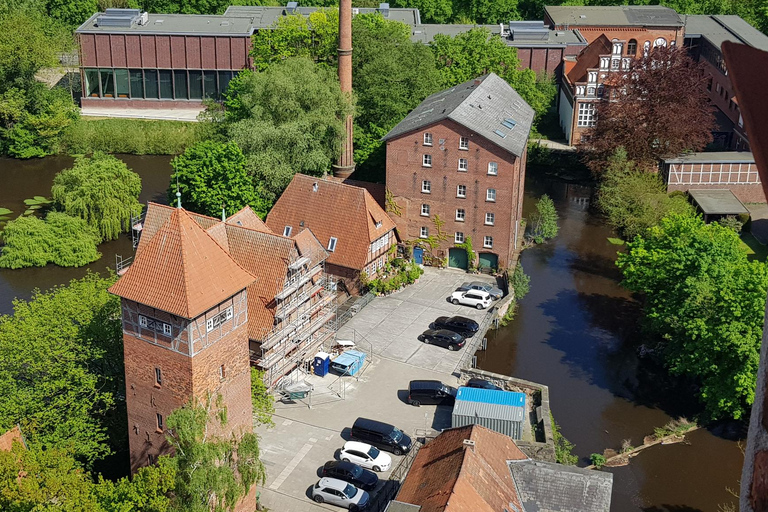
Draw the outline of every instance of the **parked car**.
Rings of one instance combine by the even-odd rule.
[[[378,477],[374,472],[364,469],[360,466],[352,462],[346,461],[329,461],[323,467],[322,476],[342,480],[350,483],[361,489],[368,491],[372,491],[376,486],[378,482]]]
[[[350,435],[352,439],[368,443],[380,449],[389,451],[399,456],[410,451],[412,445],[412,441],[410,437],[392,425],[378,421],[364,418],[358,418],[354,423]]]
[[[458,333],[467,338],[472,337],[479,329],[479,323],[471,319],[461,316],[455,316],[451,317],[441,316],[436,319],[433,323],[434,329],[446,329]]]
[[[422,404],[427,405],[452,405],[455,401],[457,390],[436,380],[414,380],[409,382],[409,390],[408,401],[411,405],[418,406]]]
[[[486,389],[495,390],[502,390],[504,389],[486,380],[477,378],[472,378],[466,383],[466,387]]]
[[[491,295],[484,291],[474,290],[468,291],[457,291],[452,293],[451,298],[451,302],[456,305],[460,304],[475,307],[478,309],[484,309],[490,306],[492,302]]]
[[[465,343],[465,338],[461,335],[452,331],[443,329],[439,330],[428,329],[419,336],[419,340],[427,344],[433,344],[443,346],[452,351],[457,350],[463,347]]]
[[[368,493],[345,481],[333,478],[324,477],[319,480],[312,489],[312,497],[315,502],[320,503],[328,503],[349,509],[351,511],[357,511],[364,510],[369,505],[370,497]]]
[[[493,300],[498,300],[503,297],[503,292],[500,288],[496,287],[491,284],[486,282],[477,281],[475,282],[466,282],[461,285],[456,291],[466,291],[473,290],[484,291],[490,294]]]
[[[391,457],[384,453],[374,446],[365,443],[354,441],[347,441],[341,450],[340,455],[340,459],[345,462],[352,462],[364,468],[371,469],[376,472],[387,471],[391,466]]]

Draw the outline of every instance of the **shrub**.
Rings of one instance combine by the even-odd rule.
[[[722,218],[717,221],[720,225],[733,230],[737,233],[741,232],[743,224],[736,216],[727,216]]]
[[[591,463],[598,469],[600,469],[604,466],[606,462],[606,458],[603,455],[595,453],[592,453],[590,456]]]
[[[573,447],[574,449],[574,444],[570,442],[561,434],[559,425],[555,421],[551,411],[550,414],[550,419],[552,427],[553,439],[555,448],[556,462],[566,465],[575,465],[578,461],[578,456],[571,454]]]
[[[536,243],[541,243],[556,236],[559,230],[558,223],[557,225],[558,217],[553,201],[545,194],[536,202],[536,212],[532,213],[527,222],[528,238]]]
[[[514,292],[515,301],[523,300],[521,299],[530,291],[530,277],[525,273],[521,263],[518,262],[512,275],[511,281],[510,283]]]
[[[99,151],[110,153],[166,155],[179,154],[198,140],[198,133],[196,123],[177,121],[126,119],[89,119],[81,118],[64,132],[61,143],[63,151],[73,154],[88,154]]]

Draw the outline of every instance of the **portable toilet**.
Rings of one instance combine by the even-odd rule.
[[[323,352],[319,352],[314,356],[313,366],[313,370],[314,374],[323,377],[329,372],[330,364],[330,354]]]
[[[521,439],[523,428],[523,423],[526,418],[526,395],[523,393],[476,388],[460,387],[457,392],[453,411],[451,424],[453,428],[474,424],[478,424],[517,440]]]

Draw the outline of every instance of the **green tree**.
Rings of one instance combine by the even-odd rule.
[[[117,402],[124,393],[122,353],[122,334],[119,299],[107,292],[107,287],[114,281],[113,277],[102,278],[95,274],[89,274],[84,278],[46,292],[36,292],[30,301],[15,300],[13,316],[0,316],[0,397],[0,432],[20,424],[31,446],[67,448],[79,459],[89,464],[110,453],[107,431],[108,423]],[[113,432],[122,432],[126,426],[119,418]]]
[[[73,168],[63,170],[55,176],[51,190],[56,208],[72,216],[80,217],[97,230],[102,241],[117,239],[121,232],[131,229],[131,216],[141,213],[141,206],[137,200],[141,189],[141,178],[127,167],[125,163],[113,156],[97,152],[91,158],[83,157],[76,160]]]
[[[398,8],[418,8],[422,22],[427,23],[438,23],[436,24],[450,23],[453,19],[454,8],[455,2],[448,0],[394,0],[391,5]]]
[[[530,215],[526,227],[527,237],[537,243],[541,243],[546,240],[556,237],[559,230],[557,222],[559,218],[553,202],[551,198],[545,194],[536,202],[536,211]]]
[[[693,208],[684,195],[678,194],[671,196],[667,194],[665,186],[657,173],[646,171],[627,159],[626,151],[620,146],[608,160],[608,166],[602,174],[597,196],[597,206],[607,217],[609,223],[626,239],[630,240],[643,233],[650,227],[656,225],[665,217],[671,213],[693,213]]]
[[[240,498],[246,495],[255,483],[264,483],[266,475],[263,464],[259,458],[258,437],[252,432],[245,432],[230,438],[216,438],[210,430],[213,422],[221,421],[220,415],[211,413],[214,405],[210,402],[206,405],[191,403],[173,412],[168,419],[168,441],[174,447],[176,455],[171,461],[175,464],[176,476],[174,490],[175,510],[189,512],[203,512],[231,510]]]
[[[228,212],[233,213],[248,205],[263,215],[266,209],[258,202],[253,183],[246,170],[246,159],[239,147],[233,142],[223,143],[212,141],[204,141],[189,147],[183,154],[178,156],[172,161],[173,172],[168,191],[169,202],[175,204],[177,182],[183,206],[189,210],[214,217],[221,216],[223,206]]]
[[[80,25],[96,12],[100,10],[97,0],[46,0],[48,13],[53,18],[60,20],[70,27],[76,27]]]
[[[92,496],[105,512],[168,512],[173,510],[173,494],[176,477],[176,466],[171,458],[163,456],[158,459],[157,464],[140,468],[131,478],[122,478],[114,482],[99,476],[97,483],[93,487]]]
[[[627,245],[627,252],[619,255],[617,263],[624,276],[624,285],[631,291],[644,294],[645,323],[650,332],[660,337],[665,363],[673,374],[687,376],[699,383],[699,396],[710,418],[742,418],[753,402],[768,284],[768,268],[764,262],[748,261],[738,236],[733,230],[715,223],[705,224],[699,216],[672,214]]]
[[[338,156],[345,131],[342,119],[353,110],[349,98],[341,93],[335,71],[318,65],[307,58],[291,58],[270,67],[262,73],[242,72],[230,83],[226,106],[225,126],[229,139],[237,143],[245,155],[248,172],[252,175],[263,210],[271,206],[297,172],[318,176],[328,171]]]
[[[478,24],[490,24],[507,23],[512,20],[516,20],[521,19],[518,7],[518,0],[459,0],[457,10]]]
[[[275,426],[272,417],[274,413],[274,399],[268,391],[267,387],[263,379],[264,372],[255,368],[251,368],[251,392],[254,414],[255,423],[258,425],[266,425],[270,427]]]
[[[514,293],[514,297],[516,301],[522,300],[524,297],[530,290],[530,277],[524,271],[522,264],[518,261],[510,281],[510,284]]]

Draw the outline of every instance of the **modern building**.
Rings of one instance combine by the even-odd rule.
[[[528,137],[535,112],[503,79],[491,73],[429,96],[386,135],[386,183],[398,210],[393,216],[402,240],[422,241],[424,246],[433,246],[433,257],[447,260],[451,267],[468,268],[465,248],[456,247],[471,238],[474,250],[479,256],[478,265],[493,268],[506,268],[512,259],[520,232]]]
[[[766,198],[754,158],[751,152],[734,152],[714,152],[692,153],[673,158],[664,159],[660,165],[660,174],[666,183],[668,192],[676,191],[729,189],[743,203],[766,203]]]
[[[453,409],[451,426],[455,428],[470,425],[480,425],[510,437],[516,440],[520,440],[523,434],[524,426],[527,416],[525,393],[499,390],[459,387]]]
[[[267,226],[275,232],[289,237],[310,230],[328,252],[325,268],[328,274],[335,276],[349,292],[356,295],[361,291],[359,276],[363,270],[370,277],[376,276],[388,262],[390,248],[397,243],[394,222],[366,189],[337,181],[296,174],[267,216]]]
[[[511,438],[478,425],[445,430],[419,450],[394,502],[402,510],[408,510],[406,504],[413,505],[422,512],[497,512],[501,511],[606,512],[610,510],[612,479],[611,473],[531,460],[517,447]]]
[[[718,127],[714,135],[716,144],[726,150],[749,151],[749,143],[737,97],[731,84],[721,49],[722,42],[728,41],[749,46],[764,51],[768,50],[768,37],[736,15],[690,15],[685,17],[685,36],[684,43],[693,58],[704,65],[708,78],[706,86],[711,102],[716,108],[715,116]]]

